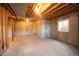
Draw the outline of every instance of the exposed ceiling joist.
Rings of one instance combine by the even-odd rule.
[[[43,13],[42,15],[44,15],[48,13],[55,8],[61,4],[59,3],[55,5],[54,6]]]
[[[49,15],[50,16],[45,16],[45,19],[50,19],[57,18],[57,17],[65,15],[70,13],[75,12],[79,10],[79,8],[75,7],[73,6],[75,5],[70,4],[69,5],[64,7],[65,8],[62,8],[54,13]]]
[[[60,10],[69,5],[67,4],[62,4],[60,5],[53,10],[52,9],[51,13],[47,13],[46,15],[43,15],[47,17]]]
[[[18,15],[19,14],[19,15],[25,15],[25,17],[29,17],[30,18],[30,17],[34,19],[37,18],[37,19],[40,18],[40,15],[42,16],[43,19],[52,19],[52,18],[55,18],[61,16],[62,15],[68,14],[68,13],[75,12],[75,11],[78,11],[79,9],[78,7],[79,7],[79,4],[69,4],[69,3],[52,3],[51,5],[50,3],[26,3],[26,4],[10,4],[12,7],[15,13]],[[35,14],[35,12],[39,11],[39,13]],[[35,10],[35,8],[38,8]],[[40,15],[39,14],[40,14]]]

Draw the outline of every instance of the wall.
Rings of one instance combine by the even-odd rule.
[[[8,17],[12,16],[11,15],[10,13],[3,4],[0,4],[0,56],[3,52],[4,51],[5,51],[9,45],[8,38],[9,40],[8,33],[9,33],[8,28]],[[11,25],[10,23],[9,25]],[[11,35],[10,37],[12,37]],[[11,29],[11,31],[12,31],[12,30]],[[12,34],[12,33],[11,32],[11,34]],[[11,39],[10,38],[10,40],[11,40]]]
[[[79,12],[74,12],[76,13],[72,13],[67,15],[62,16],[52,20],[51,25],[51,27],[52,31],[51,29],[52,33],[51,34],[54,39],[57,39],[71,44],[79,46],[79,37],[78,39],[79,35],[79,23],[78,25],[79,21]],[[58,29],[58,21],[63,20],[65,19],[69,19],[69,32],[59,32]]]
[[[46,37],[50,37],[50,29],[49,31],[50,27],[49,29],[50,25],[49,27],[50,22],[46,20],[40,19],[42,20],[30,21],[32,22],[28,21],[16,21],[15,24],[15,35],[24,36],[24,35],[29,35],[30,32],[31,35],[36,35],[34,36],[45,38]],[[27,33],[28,33],[28,34],[27,34]]]
[[[0,7],[0,53],[2,50],[2,40],[1,29],[1,5]]]
[[[32,23],[29,21],[15,21],[15,30],[14,34],[18,36],[19,34],[19,36],[30,35],[30,34],[32,30]]]
[[[45,38],[50,38],[51,37],[50,34],[50,21],[48,20],[40,19],[42,20],[37,20],[37,21],[33,23],[33,28],[35,33],[38,37]]]
[[[41,24],[39,20],[37,21],[32,22],[30,21],[15,21],[15,35],[19,35],[21,36],[24,35],[22,36],[26,35],[30,35],[28,34],[35,35],[39,36],[41,31],[40,28],[41,30]]]
[[[36,22],[32,22],[33,28],[32,27],[34,35],[37,35],[39,38],[41,35],[41,33],[42,29],[41,31],[42,25],[42,21],[38,20],[34,21]]]

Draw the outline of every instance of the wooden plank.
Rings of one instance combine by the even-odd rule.
[[[52,14],[47,17],[46,15],[45,18],[52,19],[50,18],[55,18],[62,15],[67,14],[73,12],[74,12],[79,8],[75,7],[74,8],[71,4],[71,6],[63,7],[65,8],[61,9],[58,11]]]
[[[47,14],[46,13],[46,17],[47,17],[52,14],[59,11],[61,9],[67,6],[69,4],[65,4],[57,8],[53,11]]]
[[[61,4],[62,3],[59,3],[57,4],[48,10],[47,12],[43,13],[43,15],[47,14],[48,13],[55,8]]]

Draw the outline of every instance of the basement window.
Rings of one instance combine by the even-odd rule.
[[[63,32],[69,32],[69,20],[68,19],[66,20],[58,21],[58,31]]]

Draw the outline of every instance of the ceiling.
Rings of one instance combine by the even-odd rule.
[[[9,4],[17,16],[25,17],[26,9],[25,11],[26,5],[25,3],[11,3]]]
[[[64,15],[70,13],[74,12],[79,10],[79,4],[75,4],[74,2],[74,4],[60,3],[11,3],[9,4],[17,16],[23,17],[27,17],[38,18],[51,19]]]

